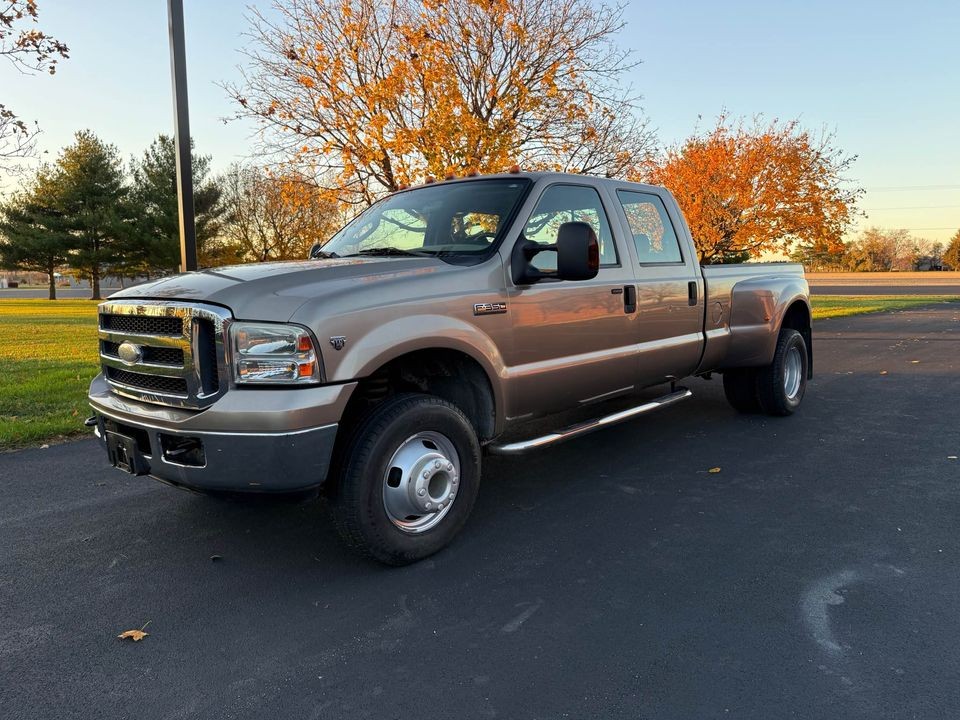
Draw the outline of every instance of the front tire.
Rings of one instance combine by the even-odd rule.
[[[472,425],[459,408],[437,397],[421,394],[402,394],[389,399],[378,405],[361,421],[346,448],[332,502],[335,523],[345,543],[354,551],[390,565],[407,565],[431,555],[446,546],[463,527],[471,511],[479,489],[481,446]]]
[[[787,416],[792,414],[799,408],[805,392],[808,373],[808,356],[806,343],[802,334],[795,329],[783,328],[779,334],[773,361],[769,366],[758,369],[757,378],[757,395],[761,408],[766,414],[776,416]]]

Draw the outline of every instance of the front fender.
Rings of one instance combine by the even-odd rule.
[[[329,380],[335,382],[347,382],[370,376],[392,360],[415,351],[437,349],[459,351],[476,361],[486,373],[493,391],[499,427],[505,405],[502,380],[505,376],[505,365],[499,350],[492,338],[477,327],[454,317],[436,314],[426,314],[394,318],[373,328],[362,336],[351,338],[341,351],[333,353],[334,357],[328,362],[329,353],[324,354]],[[424,333],[424,328],[429,328],[429,333]]]

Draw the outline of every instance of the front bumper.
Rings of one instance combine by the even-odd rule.
[[[208,409],[198,412],[147,404],[115,396],[100,375],[91,383],[89,399],[96,418],[95,433],[109,452],[115,452],[116,437],[127,438],[134,471],[175,485],[204,490],[260,492],[290,492],[322,485],[328,473],[340,416],[355,384],[274,390],[240,390],[229,392]],[[112,446],[108,446],[108,434],[112,434]]]

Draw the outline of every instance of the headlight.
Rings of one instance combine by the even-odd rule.
[[[237,384],[313,384],[321,381],[320,360],[310,332],[304,328],[293,325],[236,322],[230,328],[232,341],[234,374]]]

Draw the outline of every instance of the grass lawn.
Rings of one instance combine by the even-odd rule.
[[[0,451],[90,433],[81,423],[90,414],[85,398],[89,382],[98,371],[98,352],[96,318],[96,302],[87,300],[0,299],[0,361],[4,370],[0,375]],[[845,316],[870,312],[901,309],[960,298],[949,296],[814,296],[812,300],[815,319]]]
[[[941,302],[960,301],[960,297],[954,296],[906,296],[902,295],[892,296],[852,296],[812,295],[811,300],[814,319],[823,319],[883,311],[898,310]]]
[[[97,372],[98,358],[96,302],[88,300],[59,300],[10,299],[0,301],[0,362],[3,370],[0,374],[0,451],[89,432],[81,423],[90,413],[86,401],[86,393],[90,381]]]

